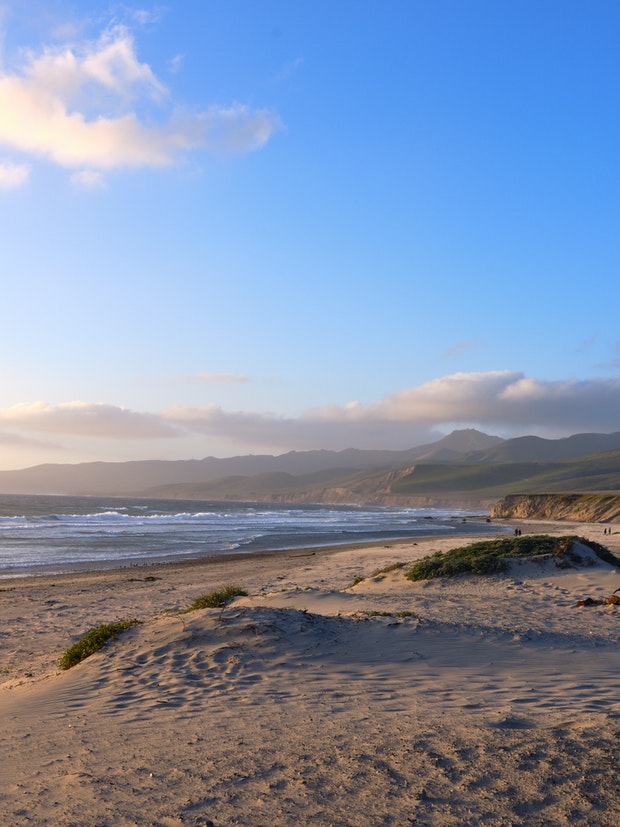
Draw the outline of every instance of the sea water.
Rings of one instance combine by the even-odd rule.
[[[15,577],[31,574],[60,573],[78,568],[95,570],[104,568],[262,551],[327,546],[359,542],[399,540],[426,534],[462,533],[495,530],[482,517],[479,521],[463,520],[472,513],[456,509],[449,510],[335,505],[300,505],[172,500],[122,499],[93,497],[23,496],[0,496],[0,577]]]

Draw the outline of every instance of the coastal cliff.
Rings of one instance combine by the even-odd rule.
[[[491,510],[491,518],[515,518],[549,520],[564,520],[582,522],[620,522],[620,494],[566,493],[568,494],[522,494],[508,495],[495,504]]]

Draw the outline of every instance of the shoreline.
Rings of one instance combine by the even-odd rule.
[[[373,547],[384,544],[397,545],[406,545],[434,537],[454,538],[493,535],[492,527],[485,531],[477,531],[477,524],[482,525],[485,517],[477,517],[458,518],[457,526],[466,523],[476,523],[470,531],[460,532],[455,526],[455,532],[437,529],[433,531],[432,526],[403,538],[383,538],[353,542],[331,543],[324,545],[310,545],[242,551],[224,552],[217,554],[210,553],[202,556],[171,556],[166,559],[154,557],[144,561],[128,558],[124,561],[77,562],[64,565],[62,571],[49,571],[43,565],[26,570],[0,570],[0,583],[33,579],[69,577],[73,575],[100,574],[135,570],[159,568],[165,569],[171,566],[193,567],[223,563],[232,563],[237,560],[260,559],[285,555],[327,553]],[[505,521],[507,525],[512,525],[513,521]]]

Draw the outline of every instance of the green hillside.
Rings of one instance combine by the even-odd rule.
[[[493,465],[417,465],[412,471],[392,485],[393,494],[446,494],[450,492],[465,491],[483,496],[501,496],[517,492],[558,492],[570,490],[589,491],[611,491],[620,490],[620,451],[616,450],[575,460],[556,462],[509,463]]]
[[[303,475],[275,472],[244,476],[229,476],[208,482],[179,484],[149,489],[143,495],[150,496],[200,499],[267,500],[318,502],[373,502],[387,504],[416,497],[446,501],[464,499],[486,501],[516,493],[563,492],[572,491],[595,492],[620,490],[620,449],[575,460],[548,462],[512,462],[499,464],[423,463],[400,469],[386,468],[370,470],[334,468]]]

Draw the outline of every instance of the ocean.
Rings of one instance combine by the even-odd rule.
[[[11,578],[33,574],[55,574],[78,569],[93,570],[252,552],[327,546],[359,542],[400,540],[421,535],[497,531],[483,519],[463,521],[472,513],[456,509],[452,510],[330,505],[299,505],[171,500],[121,499],[107,497],[25,496],[0,496],[0,578]]]

